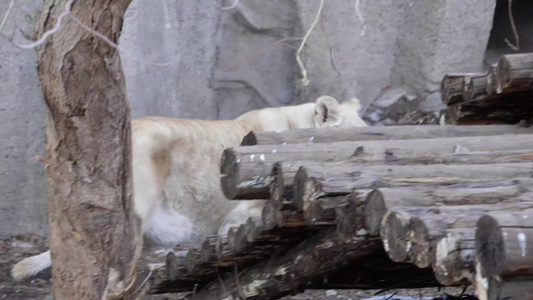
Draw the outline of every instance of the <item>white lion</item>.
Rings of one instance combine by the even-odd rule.
[[[183,243],[199,242],[206,237],[235,224],[244,223],[249,216],[260,214],[263,201],[228,201],[223,195],[220,184],[220,159],[224,149],[239,146],[244,136],[252,130],[272,131],[320,127],[360,127],[367,126],[359,116],[360,104],[359,100],[354,98],[339,104],[333,97],[322,96],[314,103],[274,108],[267,108],[248,112],[234,120],[218,121],[156,117],[145,117],[132,120],[132,154],[134,201],[135,210],[142,220],[143,233],[147,242],[167,247]],[[15,280],[21,280],[37,274],[51,265],[50,250],[44,253],[22,260],[13,267],[11,274]]]

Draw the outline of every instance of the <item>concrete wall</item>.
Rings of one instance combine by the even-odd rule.
[[[395,51],[397,39],[399,34],[398,25],[403,17],[401,13],[403,1],[389,0],[360,1],[359,8],[364,25],[357,14],[356,5],[357,1],[349,0],[336,0],[333,5],[326,2],[323,12],[324,28],[318,23],[308,40],[308,44],[303,50],[302,59],[307,69],[310,82],[309,86],[303,87],[300,83],[299,72],[296,86],[301,98],[311,100],[323,94],[328,94],[340,100],[356,97],[360,99],[366,107],[391,81],[392,70],[395,64]],[[305,30],[298,35],[303,36],[315,18],[318,7],[320,1],[298,1],[301,22]],[[333,61],[338,73],[332,65],[328,44],[328,38],[333,56]]]
[[[475,1],[453,0],[432,1],[420,0],[408,0],[402,6],[402,19],[399,24],[400,32],[397,40],[395,53],[396,61],[393,74],[393,83],[406,85],[414,89],[419,96],[425,96],[439,88],[443,75],[448,72],[473,72],[482,70],[484,56],[482,54],[486,49],[492,25],[495,1]]]
[[[382,0],[362,1],[346,0],[326,1],[322,21],[315,27],[301,56],[309,75],[310,85],[303,88],[294,56],[299,41],[290,41],[271,47],[277,41],[287,38],[303,36],[315,17],[320,0],[242,0],[234,10],[219,10],[212,0],[184,1],[157,0],[151,1],[133,0],[125,19],[124,29],[120,44],[141,60],[173,63],[165,68],[122,57],[133,118],[148,115],[211,119],[231,119],[250,109],[314,101],[319,95],[328,94],[342,100],[356,96],[367,106],[390,86],[407,86],[422,98],[436,90],[444,72],[477,71],[481,69],[491,27],[495,1],[475,1],[452,0],[435,1],[413,0]],[[46,110],[36,74],[35,53],[31,50],[18,50],[2,40],[0,44],[0,152],[0,188],[3,193],[0,203],[0,237],[29,232],[46,234],[46,184],[43,164],[33,158],[43,153]],[[18,26],[27,26],[22,15],[39,6],[40,0],[18,0],[15,6]],[[0,1],[0,17],[6,10],[9,1]],[[3,32],[10,32],[15,24],[11,17]],[[229,6],[234,0],[221,2]],[[334,67],[331,61],[330,49],[333,56]]]
[[[46,210],[46,182],[44,164],[33,159],[38,155],[42,155],[44,151],[45,134],[45,125],[47,113],[36,71],[36,53],[32,50],[21,50],[10,45],[0,36],[0,192],[0,237],[5,237],[12,234],[33,232],[38,233],[46,233],[47,229]],[[36,0],[19,0],[14,3],[18,11],[12,11],[12,16],[16,16],[16,23],[28,33],[30,28],[25,22],[23,14],[39,7],[42,1]],[[12,17],[1,32],[11,34],[15,22]],[[2,19],[10,1],[0,1],[0,17]]]

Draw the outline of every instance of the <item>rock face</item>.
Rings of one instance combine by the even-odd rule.
[[[429,95],[422,102],[413,92],[409,92],[407,88],[398,87],[396,88],[387,89],[372,102],[370,104],[363,116],[363,118],[369,125],[374,126],[399,125],[427,125],[431,124],[435,125],[442,124],[443,120],[441,118],[444,114],[446,110],[446,105],[442,102],[440,92],[435,92]]]
[[[326,1],[322,13],[301,54],[310,82],[309,87],[302,86],[295,56],[300,40],[314,21],[320,1],[290,0],[242,0],[232,9],[219,9],[220,5],[231,6],[234,0],[220,1],[216,0],[180,1],[159,0],[149,1],[134,0],[126,15],[120,45],[139,60],[172,63],[165,67],[142,63],[123,54],[122,59],[133,118],[148,115],[211,119],[231,119],[248,110],[271,106],[279,106],[312,101],[325,93],[341,100],[356,97],[360,99],[368,117],[377,118],[377,124],[426,122],[434,113],[411,107],[435,91],[442,76],[446,72],[481,71],[484,54],[490,34],[496,1],[479,1],[466,3],[462,0],[427,1],[421,0],[377,0],[373,1],[347,0]],[[46,182],[43,162],[34,160],[35,156],[44,154],[46,110],[36,72],[35,51],[18,49],[3,41],[0,45],[0,116],[0,188],[3,193],[0,203],[0,237],[29,232],[46,234]],[[29,28],[23,17],[41,5],[40,0],[18,0],[2,32],[9,34],[15,26]],[[399,90],[384,90],[389,85],[405,88],[411,92],[400,97],[387,114],[383,113],[388,97]],[[10,1],[0,1],[0,16],[7,10]],[[25,42],[19,33],[16,41]]]

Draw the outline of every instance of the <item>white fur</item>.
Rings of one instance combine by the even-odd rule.
[[[34,276],[35,275],[51,266],[51,259],[50,250],[45,252],[38,255],[26,258],[21,261],[14,266],[11,271],[11,275],[14,280],[19,281],[28,277]]]
[[[220,158],[224,149],[239,146],[243,137],[252,130],[276,131],[317,127],[356,127],[367,126],[360,118],[358,112],[360,108],[359,100],[353,99],[340,104],[335,99],[328,96],[320,96],[316,102],[293,106],[274,108],[267,108],[246,113],[234,120],[226,121],[214,121],[149,117],[132,120],[132,154],[134,198],[135,211],[141,217],[144,236],[147,241],[167,247],[183,243],[200,243],[205,236],[217,233],[226,233],[230,226],[238,226],[251,217],[260,221],[263,201],[228,201],[223,195],[220,184]],[[12,270],[12,277],[17,281],[36,274],[51,265],[50,251],[36,256],[27,258],[16,264]]]
[[[262,208],[264,205],[265,200],[250,200],[246,201],[242,201],[228,214],[224,220],[223,225],[219,228],[218,233],[220,235],[224,235],[228,232],[231,227],[237,227],[241,225],[244,221],[251,217],[253,221],[257,223],[261,221],[262,213]]]

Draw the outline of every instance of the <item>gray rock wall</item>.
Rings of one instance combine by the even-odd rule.
[[[394,50],[399,32],[397,25],[403,17],[401,11],[402,1],[394,0],[384,0],[360,1],[359,8],[364,24],[360,20],[356,10],[357,1],[349,0],[337,0],[333,2],[326,1],[323,12],[325,32],[320,22],[311,34],[301,56],[307,70],[310,82],[308,87],[303,87],[299,80],[300,78],[299,69],[296,84],[300,99],[304,101],[310,101],[323,94],[328,94],[340,100],[356,97],[362,101],[365,107],[390,83],[390,78],[395,62],[395,54]],[[318,7],[320,1],[298,1],[301,22],[303,29],[299,35],[303,36],[315,18]],[[328,45],[328,38],[333,56],[333,60],[338,72],[333,67]]]
[[[344,0],[326,1],[322,21],[315,27],[301,56],[310,80],[309,87],[302,86],[294,52],[300,43],[291,38],[303,36],[315,18],[320,0],[241,0],[236,9],[220,10],[212,0],[182,1],[158,0],[133,0],[126,16],[120,45],[138,59],[155,62],[171,62],[170,66],[163,67],[144,63],[123,55],[122,60],[127,82],[127,91],[133,118],[148,115],[210,119],[230,119],[252,109],[313,101],[320,95],[327,94],[342,100],[357,96],[366,107],[391,86],[407,86],[416,94],[423,96],[436,90],[444,72],[480,71],[491,27],[495,0],[481,1],[447,0],[439,1],[410,0]],[[19,233],[46,234],[46,181],[43,163],[33,159],[44,152],[46,110],[37,77],[34,51],[14,48],[0,38],[0,187],[2,194],[0,205],[0,238]],[[17,17],[17,26],[28,27],[23,16],[41,4],[41,0],[17,0],[12,15]],[[9,33],[15,24],[11,17],[2,32]],[[0,17],[5,12],[9,1],[0,1]],[[222,5],[230,5],[234,0],[227,0]],[[283,43],[273,44],[284,39]]]
[[[482,71],[484,54],[492,26],[494,10],[496,1],[475,1],[453,0],[432,1],[420,0],[409,0],[403,2],[400,12],[402,19],[398,25],[400,29],[396,45],[395,57],[396,57],[393,75],[393,83],[406,85],[412,88],[421,96],[425,96],[439,88],[443,75],[448,72],[469,72]]]
[[[46,182],[44,164],[35,160],[36,155],[42,155],[44,151],[45,128],[47,112],[42,96],[41,89],[36,70],[36,53],[32,50],[21,50],[10,45],[0,36],[0,192],[0,237],[5,237],[11,234],[33,232],[40,234],[47,233],[46,206]],[[42,1],[36,0],[20,0],[15,2],[16,9],[12,11],[12,16],[16,16],[16,23],[29,33],[29,26],[25,23],[23,13],[38,8]],[[7,34],[11,34],[15,24],[12,17],[10,22],[6,23],[2,31]],[[3,17],[10,1],[0,1],[0,19]]]

